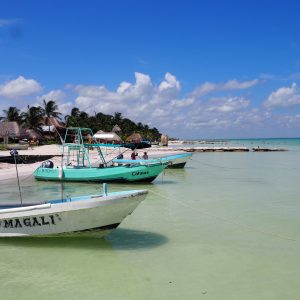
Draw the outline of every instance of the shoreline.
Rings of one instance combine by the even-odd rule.
[[[61,145],[54,144],[50,145],[36,146],[31,149],[25,150],[18,150],[18,154],[27,156],[34,155],[54,155],[51,159],[55,166],[61,165]],[[9,149],[4,151],[0,151],[0,181],[5,180],[12,179],[16,177],[16,172],[14,164],[10,163],[1,162],[1,157],[10,156]],[[164,149],[153,147],[150,148],[136,150],[140,157],[143,155],[143,152],[147,152],[150,158],[154,156],[160,155],[165,156],[179,153],[179,150],[170,148]],[[125,159],[129,159],[132,151],[129,149],[125,148],[102,148],[102,151],[107,161],[109,161],[114,158],[119,154],[119,150],[116,151],[116,149],[120,149],[120,152],[123,152]],[[18,172],[20,177],[26,177],[33,173],[42,163],[44,161],[37,161],[39,162],[24,164],[18,164]],[[99,158],[97,150],[90,150],[90,158],[91,164],[96,164],[99,160]]]
[[[175,148],[166,146],[152,146],[151,148],[139,149],[136,150],[140,157],[147,151],[149,158],[154,158],[158,156],[165,156],[187,152],[247,152],[252,151],[256,152],[283,151],[287,151],[289,150],[278,148],[262,148],[258,147],[250,149],[247,147],[205,147],[199,146],[195,147],[191,146],[182,146],[183,142],[179,147]],[[33,156],[54,155],[51,159],[56,166],[61,164],[61,145],[55,144],[49,145],[35,146],[27,150],[18,150],[18,154],[21,156]],[[14,178],[16,175],[15,165],[10,163],[5,163],[1,162],[1,157],[10,156],[9,149],[4,151],[0,151],[0,181]],[[108,147],[101,150],[108,162],[117,156],[120,152],[124,154],[124,159],[131,159],[130,157],[132,150],[125,148],[110,148]],[[42,161],[25,164],[18,164],[19,177],[26,177],[33,173],[42,163]],[[90,151],[90,158],[91,164],[95,164],[100,160],[96,149]],[[170,145],[174,145],[172,142]]]

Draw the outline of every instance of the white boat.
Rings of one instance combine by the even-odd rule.
[[[66,234],[87,233],[100,232],[102,236],[107,234],[117,227],[122,221],[126,217],[133,212],[137,205],[147,196],[148,190],[134,190],[118,192],[106,193],[95,195],[88,195],[60,200],[52,200],[38,204],[22,204],[0,203],[0,237],[44,236],[54,236]]]
[[[124,159],[115,159],[112,161],[116,164],[120,165],[139,164],[143,165],[145,164],[158,163],[158,162],[162,163],[166,163],[168,164],[167,168],[184,168],[188,160],[192,157],[192,153],[181,153],[162,157],[158,157],[146,160],[142,159],[138,160]]]

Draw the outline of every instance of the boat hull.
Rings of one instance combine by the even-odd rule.
[[[168,161],[168,168],[174,168],[178,169],[180,168],[184,168],[189,158],[190,159],[192,155],[191,153],[183,153],[185,154],[181,154],[169,156],[161,158],[162,161]]]
[[[63,169],[59,168],[46,168],[40,167],[34,171],[34,175],[35,179],[39,180],[54,181],[74,181],[97,182],[151,182],[163,171],[167,164],[158,163],[160,164],[144,165],[139,165],[119,166],[100,168],[85,168],[63,167]]]
[[[51,201],[49,203],[32,206],[27,206],[3,209],[0,210],[0,237],[44,236],[51,236],[77,234],[87,234],[100,232],[102,236],[109,233],[119,225],[125,217],[132,213],[141,201],[146,197],[147,190],[113,193],[107,196],[98,195],[73,198],[61,203],[61,200]]]
[[[175,169],[181,169],[185,167],[186,163],[187,162],[181,162],[183,163],[178,163],[170,164],[169,163],[168,168]]]

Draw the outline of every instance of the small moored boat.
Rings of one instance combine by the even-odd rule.
[[[161,163],[165,164],[166,163],[168,164],[167,168],[184,168],[189,158],[190,159],[192,155],[191,153],[178,153],[180,154],[171,155],[163,157],[159,157],[146,160],[141,159],[141,160],[121,159],[114,159],[113,162],[119,165],[126,165],[139,164],[143,165],[148,164],[148,165],[156,163]]]
[[[34,171],[34,178],[38,180],[55,181],[75,181],[98,182],[151,182],[166,168],[167,164],[158,160],[156,163],[140,165],[114,166],[111,162],[107,162],[103,155],[100,146],[103,144],[86,144],[84,141],[84,132],[89,132],[91,137],[93,132],[88,128],[67,128],[65,139],[62,145],[62,159],[61,164],[54,166],[53,162],[44,163]],[[98,153],[99,159],[97,162],[97,166],[91,163],[89,154],[91,149],[96,149]],[[68,140],[68,133],[73,132],[74,141],[70,143]]]
[[[87,234],[94,232],[101,233],[101,236],[106,235],[118,226],[126,216],[132,213],[137,206],[147,196],[147,190],[134,190],[127,191],[107,193],[70,198],[49,201],[41,203],[14,204],[10,203],[0,203],[0,237],[42,236],[51,236],[82,233]]]

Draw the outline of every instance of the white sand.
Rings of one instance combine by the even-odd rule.
[[[61,145],[44,145],[34,147],[27,150],[18,150],[19,155],[61,155]],[[137,159],[141,158],[145,151],[148,153],[149,157],[165,156],[174,154],[178,154],[178,150],[167,147],[150,147],[152,148],[142,149],[136,151],[139,155]],[[14,164],[2,163],[0,161],[0,181],[9,179],[16,178],[16,170]],[[123,153],[125,159],[129,159],[132,152],[130,149],[122,148],[102,148],[103,153],[107,161],[114,158],[121,152],[126,151]],[[42,162],[37,162],[30,164],[18,164],[18,172],[20,177],[26,177],[32,175],[36,168],[40,166]],[[96,163],[100,160],[96,150],[91,150],[90,155],[91,163]],[[61,157],[54,157],[50,160],[52,160],[56,166],[61,164]],[[8,156],[10,155],[9,151],[0,151],[0,156]]]

